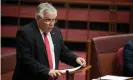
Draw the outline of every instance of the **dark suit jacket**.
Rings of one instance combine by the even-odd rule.
[[[35,21],[27,25],[22,27],[18,30],[16,35],[17,41],[17,56],[16,67],[13,76],[13,80],[47,80],[48,78],[49,66],[48,62],[47,55],[44,43],[42,37]],[[57,28],[56,27],[50,32],[53,41],[55,53],[55,65],[57,70],[58,68],[59,60],[68,64],[72,66],[78,66],[78,63],[77,65],[76,60],[77,56],[75,55],[69,50],[67,48],[64,44],[63,39],[61,33],[61,31]]]
[[[123,55],[124,59],[124,76],[131,76],[132,78],[133,74],[133,40],[132,40],[128,41],[128,42],[124,47],[124,51]]]

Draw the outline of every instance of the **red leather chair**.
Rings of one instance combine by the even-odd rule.
[[[118,68],[118,63],[121,64],[122,67],[122,60],[121,59],[122,57],[117,57],[117,53],[119,53],[119,52],[117,52],[119,48],[119,49],[122,47],[127,43],[128,40],[132,40],[133,39],[133,34],[110,35],[110,36],[102,36],[102,37],[96,37],[96,38],[93,38],[92,39],[88,41],[88,53],[87,53],[90,57],[86,59],[87,60],[87,64],[90,64],[92,67],[89,74],[89,72],[86,73],[88,75],[86,76],[87,80],[91,80],[100,77],[100,76],[105,76],[105,75],[120,75],[120,74],[118,74],[118,69],[120,69],[120,71],[122,71],[122,68],[121,69],[120,68]],[[119,62],[117,62],[117,58],[119,59],[120,58],[120,63]],[[122,52],[122,50],[119,51]],[[122,72],[119,72],[122,73]],[[90,75],[90,78],[89,75]],[[122,55],[122,54],[121,55]]]
[[[12,80],[12,77],[16,62],[16,49],[14,48],[4,48],[6,47],[3,48],[2,46],[1,51],[1,80]]]

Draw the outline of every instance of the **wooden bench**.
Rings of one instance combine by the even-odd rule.
[[[133,34],[123,34],[119,35],[105,36],[101,37],[93,38],[92,39],[88,41],[88,53],[86,53],[90,56],[90,60],[88,57],[87,60],[87,64],[90,64],[92,67],[90,73],[88,72],[86,72],[86,75],[87,80],[93,80],[91,79],[106,75],[119,75],[117,71],[118,71],[117,68],[118,70],[117,63],[116,54],[119,48],[123,47],[128,40],[133,40]],[[90,75],[90,78],[89,76]]]

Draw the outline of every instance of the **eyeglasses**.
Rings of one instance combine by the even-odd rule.
[[[55,23],[57,22],[57,19],[41,19],[46,23],[52,23],[50,22]]]

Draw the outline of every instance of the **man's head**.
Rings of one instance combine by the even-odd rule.
[[[35,19],[36,19],[38,27],[43,31],[47,33],[48,32],[49,32],[53,29],[54,25],[55,24],[57,20],[56,19],[57,15],[57,11],[51,4],[47,3],[41,3],[41,5],[40,3],[38,7],[37,7]]]

